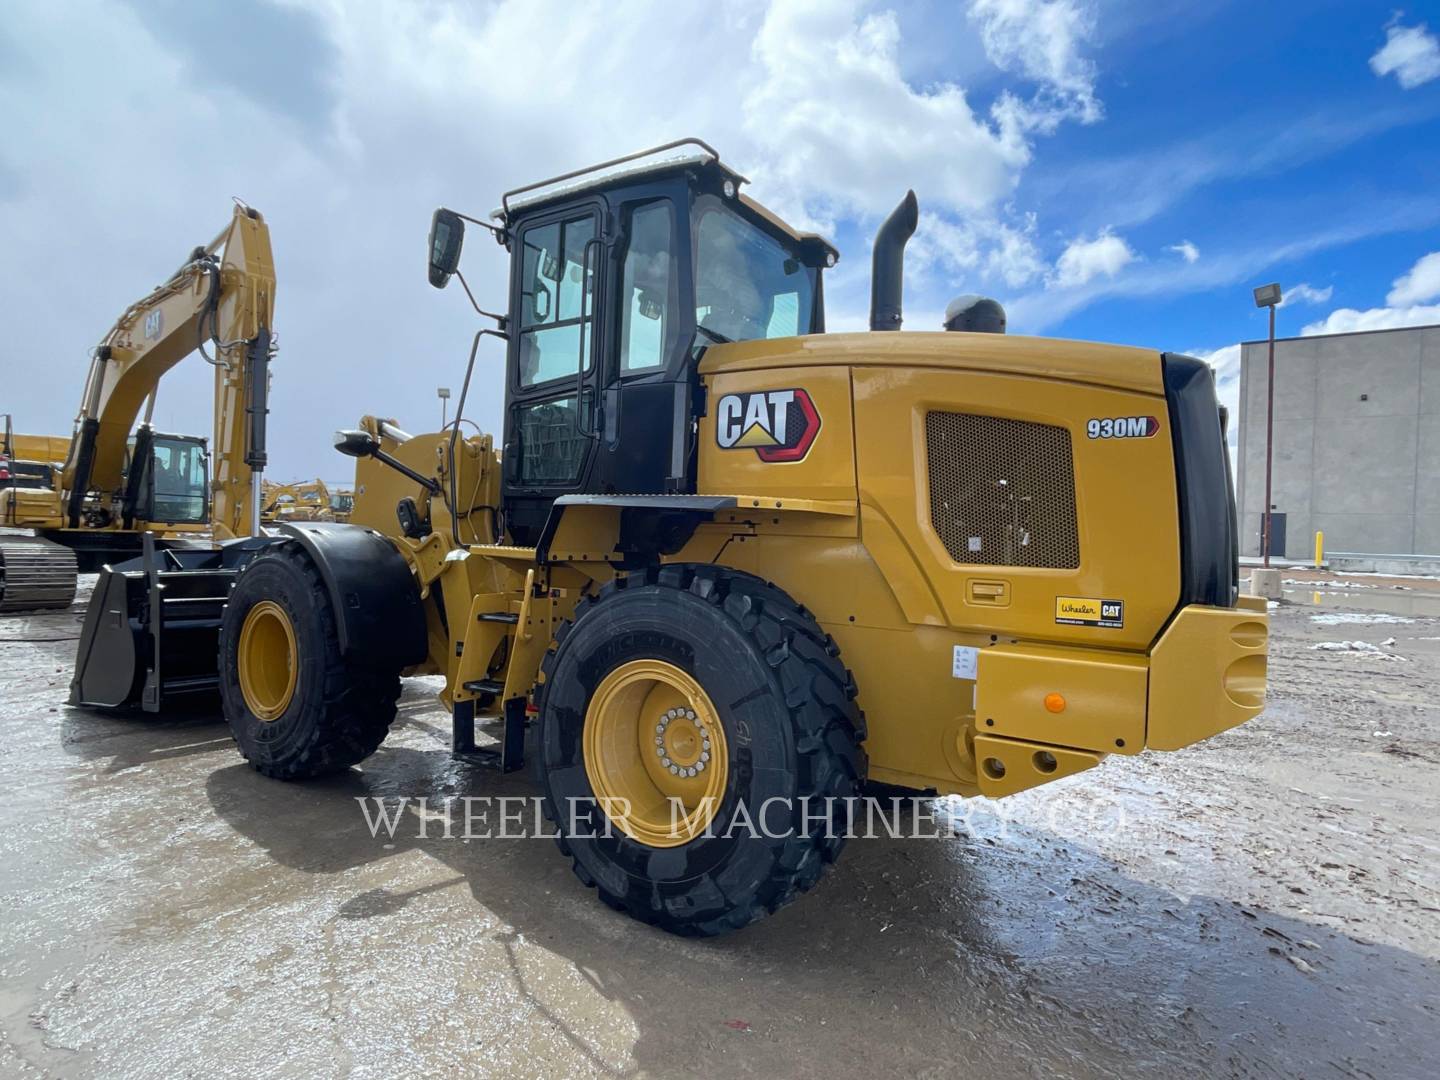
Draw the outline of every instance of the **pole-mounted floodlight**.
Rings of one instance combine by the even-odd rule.
[[[451,395],[449,387],[437,387],[437,397],[442,401],[442,422],[441,429],[442,431],[448,426],[448,401]]]
[[[1273,412],[1275,369],[1274,351],[1275,341],[1275,311],[1282,299],[1281,286],[1275,282],[1253,289],[1255,306],[1269,309],[1268,364],[1267,422],[1265,483],[1265,499],[1262,530],[1262,554],[1264,567],[1269,568],[1270,564],[1272,532],[1272,472],[1273,450]]]

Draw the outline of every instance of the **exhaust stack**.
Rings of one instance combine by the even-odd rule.
[[[872,291],[870,325],[871,331],[894,331],[901,329],[902,319],[903,272],[904,247],[915,231],[918,223],[918,204],[914,191],[910,190],[901,202],[882,224],[875,239],[872,260]]]

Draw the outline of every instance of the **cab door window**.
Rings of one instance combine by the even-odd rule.
[[[203,523],[206,519],[208,469],[203,445],[186,441],[172,442],[157,440],[152,451],[152,479],[153,500],[150,520],[169,523]]]
[[[671,203],[665,200],[639,206],[630,212],[620,294],[620,369],[622,374],[662,367],[670,353],[670,340],[674,333],[679,304],[676,258],[674,248]]]
[[[576,374],[589,365],[593,286],[598,258],[592,249],[592,265],[585,271],[585,246],[595,235],[595,219],[588,215],[531,227],[521,233],[520,331],[518,341],[518,379],[522,389]]]

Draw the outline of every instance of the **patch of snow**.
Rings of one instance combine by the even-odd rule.
[[[1414,618],[1381,613],[1350,613],[1328,613],[1311,615],[1311,622],[1317,625],[1377,624],[1408,624],[1416,622]]]
[[[1365,641],[1356,640],[1354,641],[1326,642],[1317,643],[1311,646],[1311,650],[1358,653],[1377,658],[1394,661],[1407,662],[1405,657],[1384,651],[1381,647]]]
[[[1430,574],[1409,574],[1368,572],[1356,571],[1346,575],[1353,577],[1377,577],[1416,580],[1440,580],[1440,575]]]

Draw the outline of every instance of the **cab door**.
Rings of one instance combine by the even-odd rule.
[[[594,479],[596,492],[650,494],[693,491],[693,397],[695,360],[691,348],[695,336],[693,306],[683,299],[691,295],[687,219],[674,196],[654,188],[629,191],[615,203],[618,232],[609,307],[613,315],[602,373],[601,446]]]
[[[505,510],[509,531],[518,543],[532,542],[556,495],[582,490],[594,451],[595,383],[598,295],[605,249],[601,236],[602,207],[597,201],[568,207],[526,221],[518,230],[512,262],[511,323],[508,370],[509,390],[504,451]]]
[[[692,481],[691,344],[694,334],[693,313],[682,300],[689,292],[688,241],[680,183],[649,184],[618,190],[536,216],[519,224],[514,243],[504,481],[505,525],[514,543],[534,543],[557,496],[569,493],[654,493],[679,490]]]

